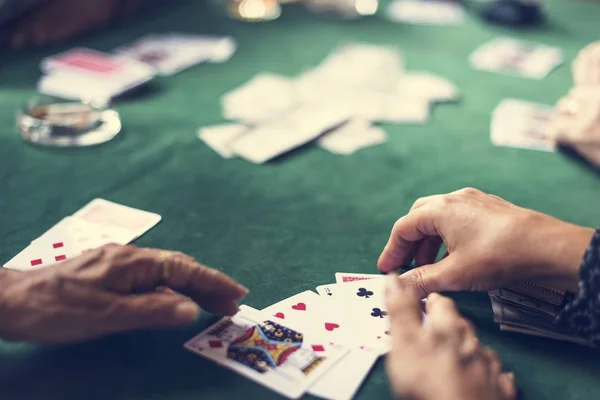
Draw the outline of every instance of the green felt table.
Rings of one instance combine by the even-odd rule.
[[[471,16],[463,26],[451,28],[396,25],[377,17],[351,22],[323,19],[296,7],[286,8],[280,20],[264,24],[245,24],[224,18],[210,3],[181,0],[144,14],[111,30],[43,51],[0,54],[0,262],[5,262],[45,230],[92,199],[101,197],[162,214],[164,221],[138,240],[138,245],[181,250],[228,273],[252,290],[244,302],[258,308],[333,280],[335,271],[376,272],[376,261],[394,221],[406,211],[418,197],[472,186],[576,223],[593,226],[600,222],[600,181],[597,173],[565,155],[494,147],[489,140],[490,112],[501,99],[508,96],[552,104],[571,86],[570,68],[563,66],[541,81],[474,71],[466,59],[474,48],[495,36],[507,34],[560,46],[569,62],[584,45],[598,38],[599,5],[569,1],[549,1],[550,23],[544,28],[516,32],[489,26]],[[256,166],[242,160],[224,160],[195,137],[197,127],[221,122],[219,97],[263,70],[292,76],[319,62],[342,41],[360,41],[399,46],[410,70],[428,70],[448,78],[459,86],[464,96],[460,103],[436,106],[429,123],[422,126],[385,125],[390,141],[348,157],[333,155],[315,147],[306,147],[268,165]],[[117,102],[126,128],[117,139],[99,147],[68,151],[42,149],[23,144],[14,127],[14,113],[35,91],[39,60],[45,56],[78,44],[106,51],[149,32],[172,31],[231,34],[239,40],[239,50],[228,63],[203,65],[167,79],[157,79],[145,93]],[[172,331],[133,333],[73,346],[45,348],[22,344],[0,344],[0,400],[112,399],[121,400],[160,399],[178,400],[195,399],[279,398],[274,393],[181,349],[183,342],[210,322],[207,316],[193,327]],[[500,332],[493,322],[487,294],[453,294],[462,312],[475,323],[483,342],[497,349],[508,369],[515,371],[524,399],[600,399],[599,352],[574,345]],[[359,399],[390,398],[382,361],[378,363],[358,395]]]

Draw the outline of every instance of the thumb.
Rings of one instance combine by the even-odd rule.
[[[510,372],[506,372],[499,375],[498,380],[499,386],[503,396],[504,400],[514,400],[517,396],[517,392],[515,384],[515,378],[514,373]]]
[[[421,298],[424,298],[431,293],[437,292],[459,290],[463,287],[469,287],[465,282],[457,282],[457,277],[460,276],[460,271],[455,268],[454,254],[452,254],[447,257],[434,264],[428,264],[410,270],[399,276],[401,283],[414,289]]]
[[[200,309],[198,305],[190,299],[176,294],[162,293],[156,292],[137,296],[123,297],[119,300],[120,304],[117,309],[112,322],[114,330],[121,331],[141,329],[170,327],[187,325],[196,321],[200,315]]]

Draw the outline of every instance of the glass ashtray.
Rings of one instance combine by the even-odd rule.
[[[17,126],[24,141],[38,145],[52,147],[82,147],[95,145],[108,142],[120,133],[122,126],[118,112],[104,104],[98,104],[65,100],[49,97],[36,97],[28,102],[17,115]]]

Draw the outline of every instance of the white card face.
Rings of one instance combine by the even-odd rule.
[[[491,142],[498,146],[512,147],[551,152],[556,151],[556,142],[550,138],[549,126],[554,114],[554,109],[552,106],[540,104],[514,99],[504,99],[496,108],[493,112],[490,132]]]
[[[113,226],[119,228],[132,232],[136,239],[160,222],[161,216],[157,214],[125,206],[102,199],[95,199],[74,214],[73,216],[89,222]]]
[[[430,102],[447,102],[457,100],[460,96],[460,91],[453,83],[442,77],[426,72],[411,72],[402,76],[398,85],[398,92],[402,95],[412,98],[424,99]]]
[[[39,239],[33,242],[25,249],[12,259],[5,264],[5,268],[27,271],[35,270],[48,267],[80,255],[88,248],[79,245],[74,234],[66,228],[66,223],[52,229],[52,234],[46,235]]]
[[[558,48],[541,44],[504,37],[497,38],[481,46],[472,53],[469,59],[473,67],[477,69],[513,75],[521,76],[534,79],[541,79],[548,75],[551,71],[563,62],[562,51]]]
[[[335,400],[349,400],[357,391],[373,365],[379,356],[379,349],[369,349],[359,343],[355,327],[351,325],[347,308],[334,308],[334,303],[310,291],[306,291],[277,303],[261,311],[266,314],[271,315],[282,322],[306,327],[324,342],[331,344],[340,344],[350,348],[350,353],[328,371],[309,389],[309,393],[319,397]]]
[[[360,119],[353,119],[344,125],[329,132],[318,139],[318,143],[320,147],[334,154],[349,155],[361,149],[377,145],[383,143],[387,140],[387,134],[380,127],[372,127],[368,121]]]
[[[221,102],[223,110],[223,114],[226,119],[236,120],[250,125],[260,123],[278,117],[278,115],[289,110],[297,101],[293,81],[288,77],[272,74],[263,73],[256,76],[240,87],[224,95]]]
[[[314,337],[311,331],[298,331],[297,328],[273,321],[273,318],[247,306],[240,306],[240,312],[233,317],[224,318],[185,344],[188,350],[207,358],[287,397],[295,399],[303,395],[311,385],[345,355],[348,350],[341,346],[324,343]]]
[[[349,314],[351,322],[355,327],[360,327],[357,331],[360,342],[370,348],[379,348],[386,352],[389,348],[390,332],[389,320],[385,298],[386,279],[366,279],[368,280],[344,283],[339,285],[333,298],[338,304],[344,304],[349,310]]]
[[[235,155],[231,148],[231,143],[250,129],[247,126],[238,124],[219,124],[221,125],[216,125],[200,128],[198,132],[198,137],[222,157],[227,159],[235,157]]]
[[[239,139],[233,142],[231,146],[235,154],[257,164],[261,164],[301,146],[315,139],[327,130],[341,124],[349,119],[349,115],[346,109],[335,104],[327,105],[316,105],[303,106],[282,115],[276,119],[250,130]]]
[[[72,242],[84,251],[94,249],[112,243],[124,245],[135,239],[135,235],[131,231],[113,226],[102,224],[89,222],[80,218],[74,217],[66,217],[33,242],[35,242],[50,237],[54,237],[61,234],[66,234],[70,237]]]
[[[380,351],[373,349],[360,349],[352,348],[348,354],[344,356],[342,360],[335,365],[313,384],[309,389],[309,393],[318,397],[330,400],[352,400],[356,394],[375,363],[379,359]]]
[[[443,1],[394,0],[388,7],[387,12],[387,16],[391,21],[423,25],[459,25],[463,23],[465,19],[465,12],[462,6],[453,2]]]
[[[381,279],[387,276],[383,274],[368,274],[356,273],[336,272],[335,275],[336,283],[345,283],[365,280],[376,279]]]

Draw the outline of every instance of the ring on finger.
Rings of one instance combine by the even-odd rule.
[[[160,266],[160,279],[162,283],[166,283],[170,280],[172,272],[172,267],[174,260],[174,256],[172,252],[163,250],[159,252]]]

